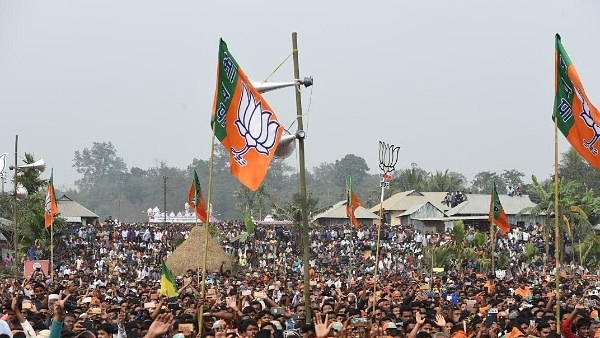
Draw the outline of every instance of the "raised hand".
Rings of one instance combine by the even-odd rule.
[[[446,321],[443,315],[441,314],[437,314],[435,318],[434,322],[438,327],[443,328],[445,327],[446,323]]]
[[[425,319],[421,314],[420,312],[416,312],[415,315],[416,324],[419,326],[423,325],[425,321]]]
[[[148,332],[144,338],[154,338],[159,337],[168,332],[172,330],[173,320],[173,316],[170,312],[166,313],[159,314],[150,326]]]
[[[314,323],[316,337],[319,338],[325,338],[329,336],[329,333],[332,327],[333,327],[333,323],[327,325],[328,321],[328,316],[330,315],[325,315],[325,319],[323,322],[322,316],[319,314],[315,316],[315,325]]]

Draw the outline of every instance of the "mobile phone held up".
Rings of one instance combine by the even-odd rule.
[[[350,321],[350,325],[353,327],[366,327],[368,322],[367,318],[365,317],[359,317],[357,318],[351,318]]]

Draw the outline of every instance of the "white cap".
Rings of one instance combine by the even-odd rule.
[[[61,297],[57,294],[51,294],[48,296],[48,300],[57,300]]]

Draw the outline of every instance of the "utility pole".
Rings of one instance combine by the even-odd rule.
[[[15,135],[15,141],[14,164],[14,176],[13,180],[14,186],[14,196],[13,203],[14,201],[13,230],[14,260],[13,264],[18,267],[19,265],[18,259],[20,259],[18,255],[18,223],[17,219],[18,213],[18,173],[17,175],[18,169],[18,135]]]
[[[308,214],[308,207],[306,185],[305,151],[304,146],[304,137],[298,137],[299,167],[299,174],[300,192],[302,221],[301,228],[301,234],[303,250],[303,274],[304,300],[306,312],[306,324],[312,323],[312,314],[310,288],[309,264],[310,258],[309,233]],[[297,33],[293,31],[292,35],[294,74],[294,79],[299,79],[300,75],[297,40]],[[302,106],[300,87],[298,84],[295,91],[297,115],[297,122],[299,131],[303,131]]]

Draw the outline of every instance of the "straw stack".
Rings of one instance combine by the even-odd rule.
[[[206,237],[206,226],[194,226],[189,236],[182,244],[177,247],[171,255],[166,259],[166,265],[174,276],[181,276],[186,274],[187,270],[191,269],[195,272],[198,268],[203,269]],[[206,265],[208,273],[218,271],[224,261],[224,270],[231,269],[232,264],[230,256],[228,256],[215,239],[209,233],[208,240],[208,247]]]

